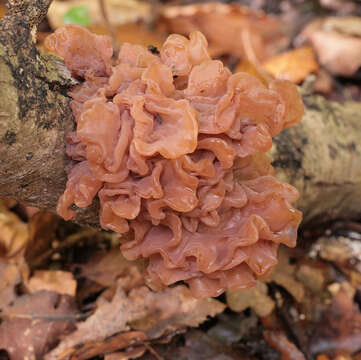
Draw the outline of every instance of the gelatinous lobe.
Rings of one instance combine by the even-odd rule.
[[[85,81],[70,91],[71,105],[77,124],[77,130],[67,135],[67,154],[74,160],[68,176],[67,188],[59,200],[57,212],[67,220],[76,217],[72,206],[87,207],[97,195],[100,201],[100,223],[103,228],[121,233],[132,231],[133,236],[122,243],[122,250],[127,259],[148,258],[147,281],[154,289],[180,281],[186,281],[196,297],[216,296],[228,289],[238,289],[252,286],[257,278],[267,273],[277,263],[277,249],[280,243],[294,247],[302,214],[290,205],[299,197],[295,188],[276,179],[272,167],[264,154],[272,146],[272,137],[300,120],[304,111],[302,101],[294,85],[285,81],[275,80],[266,85],[247,73],[232,74],[220,61],[211,60],[207,52],[207,41],[201,33],[193,32],[188,39],[179,35],[169,36],[158,56],[138,45],[124,44],[115,63],[110,64],[111,50],[109,39],[92,34],[79,26],[70,25],[59,29],[47,39],[48,46],[64,58],[69,69]]]
[[[97,76],[109,75],[111,71],[111,59],[113,52],[111,40],[108,36],[94,35],[80,25],[73,24],[57,29],[56,32],[48,36],[45,42],[46,47],[55,52],[59,55],[64,58],[65,63],[69,70],[71,70],[74,75],[82,77],[88,72],[92,73]]]

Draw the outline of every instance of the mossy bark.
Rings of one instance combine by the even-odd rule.
[[[14,198],[26,204],[54,211],[58,198],[65,188],[66,178],[65,167],[68,161],[65,153],[64,134],[72,129],[74,124],[66,93],[75,82],[59,59],[53,56],[40,54],[35,47],[33,39],[37,25],[46,13],[51,0],[11,0],[10,11],[0,22],[0,196]],[[337,218],[356,218],[361,216],[361,103],[332,103],[319,96],[304,96],[307,110],[302,123],[284,132],[274,139],[274,145],[271,154],[279,178],[292,184],[298,188],[301,196],[297,206],[304,212],[305,222],[316,221],[326,221]],[[79,221],[84,224],[97,224],[97,203],[90,208],[79,212]]]

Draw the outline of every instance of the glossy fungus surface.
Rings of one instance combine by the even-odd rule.
[[[282,130],[300,121],[303,113],[303,104],[295,86],[285,81],[275,80],[265,85],[251,75],[244,73],[232,74],[220,61],[209,58],[206,38],[199,32],[192,33],[189,39],[179,35],[170,35],[157,55],[138,45],[123,44],[116,60],[112,63],[110,55],[113,51],[109,39],[95,35],[78,25],[69,25],[59,29],[46,40],[47,46],[63,57],[69,69],[82,82],[70,91],[71,105],[77,125],[75,131],[67,135],[67,153],[73,161],[69,169],[66,190],[59,200],[57,211],[64,219],[72,219],[76,216],[72,206],[87,207],[97,195],[100,201],[100,224],[105,229],[132,235],[125,237],[121,248],[127,259],[148,258],[147,279],[150,286],[158,288],[180,281],[187,282],[196,297],[216,296],[228,289],[237,289],[251,287],[257,278],[267,273],[277,263],[277,250],[280,243],[295,247],[297,230],[302,214],[291,205],[298,197],[297,190],[273,177],[273,169],[264,154],[271,148],[272,138]]]

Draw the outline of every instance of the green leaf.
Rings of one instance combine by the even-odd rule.
[[[77,7],[72,7],[63,17],[63,22],[66,24],[78,24],[83,26],[87,26],[90,23],[91,19],[90,19],[87,6],[75,6]]]

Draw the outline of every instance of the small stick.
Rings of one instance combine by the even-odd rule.
[[[59,252],[64,249],[72,246],[78,242],[80,240],[86,237],[88,237],[96,235],[99,231],[95,229],[87,229],[83,231],[80,231],[65,238],[65,240],[61,242],[60,243],[58,247],[50,249],[39,256],[34,260],[32,261],[31,266],[32,268],[36,267],[40,265],[46,260],[52,256],[55,253]]]
[[[112,24],[110,23],[108,14],[107,9],[105,4],[105,0],[98,0],[99,5],[104,22],[106,26],[107,30],[110,35],[112,39],[114,52],[115,54],[118,53],[119,47],[116,36],[116,32]]]
[[[21,314],[1,313],[0,311],[0,318],[18,319],[22,319],[33,320],[38,319],[52,321],[67,321],[74,322],[85,319],[91,314],[89,313],[81,314],[77,314],[62,316],[50,314]]]

